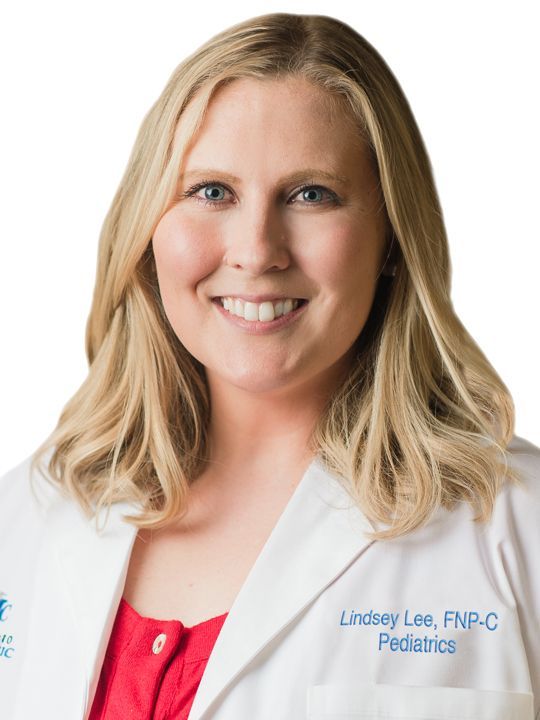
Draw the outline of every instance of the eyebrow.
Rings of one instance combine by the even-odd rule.
[[[313,168],[306,168],[290,174],[282,178],[280,182],[284,184],[291,182],[300,182],[314,177],[318,177],[345,185],[349,182],[347,178],[341,175],[327,171]],[[240,178],[226,172],[210,168],[197,168],[180,175],[179,179],[187,179],[193,176],[207,176],[211,177],[218,176],[232,183],[241,183]]]

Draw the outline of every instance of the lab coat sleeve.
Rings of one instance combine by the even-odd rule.
[[[515,600],[522,632],[523,641],[529,664],[531,682],[534,698],[535,719],[540,719],[540,449],[525,440],[516,443],[516,448],[511,457],[512,464],[519,472],[522,482],[520,486],[507,485],[503,492],[506,496],[505,501],[498,506],[504,517],[498,517],[495,526],[505,530],[498,540],[503,560],[507,567],[508,577]]]

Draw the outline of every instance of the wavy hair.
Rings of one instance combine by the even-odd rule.
[[[370,315],[355,345],[355,361],[347,377],[326,404],[310,440],[312,448],[345,483],[355,501],[377,529],[372,538],[396,537],[425,524],[435,509],[466,500],[475,507],[475,521],[488,521],[504,477],[517,481],[505,451],[514,431],[514,406],[509,391],[454,312],[450,296],[450,261],[444,222],[426,149],[405,95],[385,61],[365,39],[347,24],[329,16],[273,13],[246,20],[214,36],[176,68],[156,102],[144,118],[125,171],[102,226],[93,300],[86,328],[87,377],[62,410],[57,426],[32,456],[35,467],[49,450],[47,473],[62,493],[77,500],[88,519],[116,501],[140,502],[141,514],[123,517],[138,528],[162,528],[185,513],[188,488],[207,460],[210,401],[203,365],[186,350],[170,326],[161,301],[151,243],[155,227],[173,199],[183,154],[201,123],[214,90],[236,78],[277,79],[301,75],[325,90],[352,119],[367,146],[378,176],[392,242],[390,246],[395,275],[380,275]]]

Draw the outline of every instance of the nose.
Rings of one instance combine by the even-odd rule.
[[[226,231],[224,263],[237,269],[242,269],[255,276],[260,275],[268,271],[284,270],[290,263],[290,250],[287,239],[287,234],[283,218],[278,207],[270,199],[263,201],[260,193],[251,202],[246,199],[241,207],[237,211]]]

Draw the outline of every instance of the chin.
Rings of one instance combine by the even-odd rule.
[[[221,385],[229,385],[245,392],[256,394],[270,393],[290,390],[295,383],[291,375],[285,376],[283,373],[278,375],[265,372],[263,368],[259,367],[256,371],[252,368],[246,369],[245,373],[240,372],[236,373],[230,371],[225,374],[218,372],[214,369],[206,369],[206,374],[210,381],[215,380]]]

